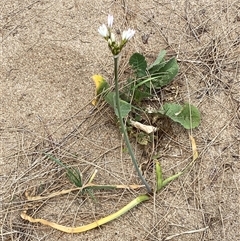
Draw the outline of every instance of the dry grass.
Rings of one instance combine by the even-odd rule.
[[[240,168],[239,164],[240,150],[239,144],[240,136],[239,93],[240,89],[239,74],[239,20],[239,1],[230,0],[226,1],[112,1],[108,0],[92,1],[81,0],[67,1],[28,0],[30,1],[3,0],[0,4],[1,18],[2,63],[1,70],[1,115],[0,124],[1,142],[0,175],[1,185],[0,236],[2,241],[15,240],[167,240],[181,241],[216,240],[226,241],[240,239],[238,232],[240,223],[239,204]],[[124,151],[124,146],[112,113],[106,106],[97,111],[90,106],[93,95],[94,87],[90,79],[91,75],[99,73],[112,80],[112,59],[105,43],[97,33],[98,26],[105,21],[109,12],[114,15],[116,31],[130,27],[137,30],[136,36],[126,48],[122,57],[121,68],[122,80],[128,70],[127,61],[133,52],[144,53],[151,62],[161,49],[166,49],[169,56],[176,56],[180,65],[180,72],[173,85],[178,88],[178,96],[165,92],[166,97],[174,97],[177,102],[189,101],[198,106],[202,114],[201,127],[191,131],[196,140],[200,155],[198,162],[188,173],[167,187],[152,199],[115,221],[87,233],[73,235],[63,234],[41,225],[28,223],[20,218],[20,212],[27,207],[31,216],[45,218],[65,225],[76,226],[86,224],[115,211],[139,194],[137,192],[121,191],[100,191],[95,193],[96,202],[88,196],[81,197],[76,193],[39,202],[26,202],[24,192],[29,189],[33,195],[44,194],[72,187],[65,176],[64,171],[44,156],[43,152],[50,151],[67,164],[78,168],[82,173],[85,181],[95,169],[99,169],[96,182],[108,184],[133,184],[139,182],[128,155]],[[146,161],[146,153],[159,153],[165,176],[180,170],[189,161],[191,150],[187,132],[177,125],[170,123],[170,128],[160,135],[153,148],[144,149],[134,144],[136,154],[140,163]],[[147,174],[148,179],[154,185],[154,179],[151,170]]]

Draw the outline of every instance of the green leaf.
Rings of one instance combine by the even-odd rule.
[[[164,50],[160,51],[160,52],[157,58],[154,63],[150,65],[147,69],[150,73],[151,74],[155,73],[155,72],[160,70],[166,63],[164,60],[165,54],[166,56],[166,52],[167,51]]]
[[[200,113],[198,109],[194,106],[187,103],[182,106],[178,104],[170,103],[165,103],[162,108],[159,112],[160,113],[165,115],[172,119],[174,121],[179,123],[187,129],[195,128],[199,126],[200,122]]]
[[[144,56],[138,53],[135,53],[130,57],[129,62],[129,63],[133,69],[134,69],[137,76],[137,77],[141,77],[146,76],[146,73],[147,63]]]
[[[114,108],[115,113],[118,118],[119,118],[118,111],[116,105],[115,96],[115,92],[110,92],[104,97],[106,102],[112,107]],[[132,107],[131,104],[121,99],[120,100],[120,110],[122,118],[126,118],[129,113],[130,112]]]
[[[114,109],[115,105],[114,104],[115,100],[114,102],[114,92],[109,92],[104,98],[107,103]]]
[[[177,62],[175,58],[172,58],[165,64],[163,68],[160,69],[161,77],[160,85],[161,87],[166,85],[170,83],[175,76],[177,75],[179,68]]]
[[[122,118],[126,118],[131,110],[131,104],[127,102],[120,99],[120,110]],[[119,119],[119,117],[118,112],[116,107],[115,109],[115,113]]]
[[[167,178],[163,181],[161,186],[162,188],[169,184],[169,183],[173,181],[182,175],[184,172],[178,172],[178,173]]]
[[[78,187],[82,187],[82,181],[80,172],[75,168],[70,168],[68,169],[66,174],[70,182],[77,186]]]
[[[160,88],[170,83],[175,76],[177,75],[179,68],[177,62],[175,58],[172,58],[164,64],[164,66],[156,72],[152,74],[151,75],[151,84],[156,88]],[[149,87],[150,87],[150,83],[148,82],[145,84]]]
[[[138,134],[137,132],[136,139],[138,144],[139,142],[139,144],[144,146],[148,145],[148,144],[150,141],[150,136],[145,133],[141,132],[139,132]]]
[[[82,180],[80,172],[75,168],[73,168],[69,167],[64,164],[58,159],[46,153],[43,153],[47,156],[52,160],[58,164],[59,166],[63,167],[66,171],[66,175],[70,182],[77,186],[78,187],[82,187]]]
[[[157,191],[158,191],[162,188],[163,178],[161,165],[159,161],[157,159],[156,162],[156,175]]]
[[[135,89],[134,92],[134,100],[137,102],[141,102],[142,100],[152,96],[150,93],[143,90],[137,89]]]

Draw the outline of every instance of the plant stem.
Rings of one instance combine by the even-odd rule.
[[[145,186],[148,192],[148,193],[152,193],[152,191],[150,187],[142,175],[137,163],[136,159],[131,146],[127,132],[126,127],[125,127],[121,113],[120,106],[120,101],[118,83],[118,55],[114,55],[114,71],[115,89],[116,94],[115,97],[116,105],[117,109],[122,133],[123,133],[125,142],[129,153],[131,157],[133,164],[138,174],[138,175],[142,182]]]

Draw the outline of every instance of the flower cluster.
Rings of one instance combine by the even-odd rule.
[[[114,33],[112,33],[113,17],[112,15],[108,15],[108,26],[107,26],[104,24],[101,25],[98,29],[98,31],[103,38],[107,40],[109,48],[114,56],[118,55],[127,42],[134,36],[135,32],[135,30],[129,28],[128,30],[124,30],[122,34],[122,38],[120,42],[117,42],[115,37]]]

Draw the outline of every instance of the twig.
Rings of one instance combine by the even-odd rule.
[[[170,240],[175,237],[186,234],[190,234],[199,232],[203,232],[209,228],[208,225],[207,227],[200,229],[196,230],[192,230],[184,232],[170,236],[164,239],[164,241]]]

